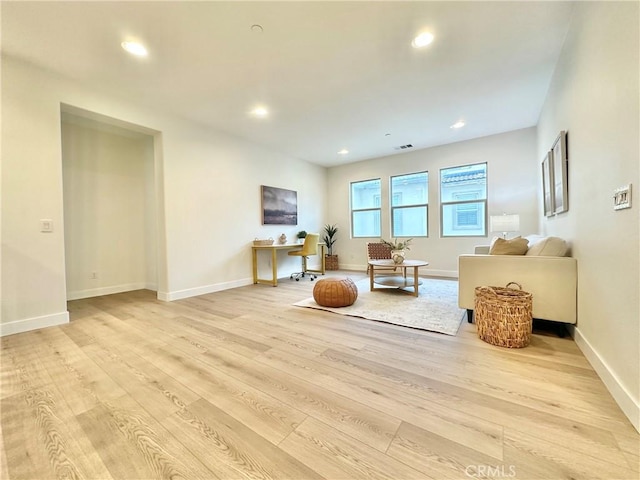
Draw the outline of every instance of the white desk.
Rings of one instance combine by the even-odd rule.
[[[275,244],[271,245],[252,245],[253,280],[254,284],[262,283],[277,286],[277,254],[278,250],[286,250],[301,249],[304,244]],[[272,279],[264,279],[258,278],[258,252],[261,251],[271,252],[272,275]],[[322,242],[318,244],[318,253],[320,256],[321,262],[321,266],[320,270],[314,270],[308,269],[307,272],[318,273],[324,275],[325,273],[325,244]]]

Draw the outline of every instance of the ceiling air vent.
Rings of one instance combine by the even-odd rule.
[[[403,150],[413,148],[413,145],[411,144],[405,144],[407,145],[403,145],[395,147],[393,148],[396,150]]]

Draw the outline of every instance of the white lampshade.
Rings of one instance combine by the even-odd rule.
[[[519,214],[504,214],[502,215],[494,215],[490,216],[490,230],[493,232],[501,232],[504,236],[508,232],[512,232],[519,231],[520,227],[519,222]]]

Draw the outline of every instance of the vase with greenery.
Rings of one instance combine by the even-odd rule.
[[[381,238],[380,241],[391,248],[391,256],[395,264],[399,264],[403,263],[405,258],[405,252],[410,249],[410,245],[413,239],[414,238],[410,238],[405,240],[398,240],[397,238],[392,241],[387,241]]]
[[[333,246],[335,243],[338,230],[337,225],[326,224],[325,226],[323,240],[325,244],[327,249],[327,253],[325,256],[325,270],[338,270],[338,255],[333,253]]]
[[[307,235],[307,233],[305,230],[301,230],[296,234],[297,240],[298,238],[298,243],[303,243],[303,242]]]
[[[410,250],[410,245],[413,239],[414,238],[410,238],[405,240],[400,240],[400,242],[397,238],[392,241],[387,241],[383,239],[380,239],[381,243],[382,243],[388,246],[393,250]]]

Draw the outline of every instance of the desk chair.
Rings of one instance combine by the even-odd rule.
[[[289,251],[287,255],[294,256],[300,256],[302,263],[302,272],[291,273],[290,279],[294,278],[298,281],[307,274],[312,282],[317,276],[307,271],[307,264],[308,256],[317,254],[319,238],[319,234],[307,234],[302,249]]]

